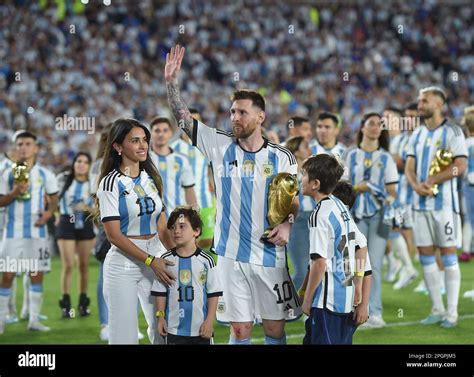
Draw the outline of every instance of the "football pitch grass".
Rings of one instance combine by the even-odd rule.
[[[437,325],[422,325],[418,322],[429,314],[431,306],[429,296],[413,292],[421,277],[407,287],[396,292],[389,283],[383,283],[383,296],[384,318],[388,326],[381,329],[360,329],[355,333],[354,344],[474,344],[474,300],[462,297],[466,290],[474,289],[474,260],[469,263],[460,263],[462,274],[462,280],[459,303],[459,313],[460,319],[457,327],[452,329],[444,329]],[[0,344],[106,344],[99,340],[99,325],[96,292],[99,264],[93,256],[90,260],[90,286],[88,294],[91,298],[91,316],[83,318],[79,317],[67,320],[61,319],[58,303],[60,296],[60,258],[54,257],[52,261],[52,272],[46,275],[44,286],[45,295],[42,313],[49,317],[44,323],[51,327],[51,331],[46,333],[26,331],[27,321],[21,319],[19,323],[7,325],[4,334],[0,336]],[[304,331],[304,324],[302,319],[286,324],[287,339],[289,344],[301,344]],[[215,323],[215,344],[226,344],[228,340],[229,328]],[[73,306],[77,311],[78,297],[78,272],[76,267],[74,272],[71,297]],[[254,328],[252,344],[264,344],[262,327],[258,326]],[[17,306],[20,313],[22,293],[22,278],[17,278]],[[146,323],[140,311],[140,330],[146,335]],[[139,343],[149,344],[147,337]],[[416,264],[417,269],[421,272],[420,265]],[[446,305],[446,296],[443,297]]]

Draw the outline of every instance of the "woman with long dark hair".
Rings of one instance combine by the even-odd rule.
[[[91,163],[91,156],[84,152],[79,152],[74,158],[71,168],[66,172],[59,175],[58,179],[60,191],[59,202],[60,219],[57,228],[57,240],[62,262],[61,283],[62,298],[59,302],[63,318],[69,318],[74,317],[71,311],[71,300],[70,296],[72,275],[76,252],[78,257],[80,277],[79,316],[86,316],[90,315],[89,305],[91,300],[87,297],[89,256],[94,243],[95,235],[92,220],[87,218],[89,212],[93,210],[88,176]]]
[[[385,323],[382,317],[382,299],[381,295],[382,281],[382,267],[389,228],[382,223],[384,204],[388,196],[396,199],[396,185],[398,181],[398,172],[394,161],[389,151],[389,140],[388,131],[382,127],[380,114],[372,112],[365,114],[362,118],[361,125],[357,137],[357,146],[347,152],[345,159],[347,169],[348,178],[357,194],[356,200],[352,210],[357,225],[361,232],[366,236],[368,244],[368,251],[373,274],[370,301],[369,305],[370,315],[365,327],[384,327]]]
[[[108,239],[112,245],[104,261],[104,293],[109,315],[109,344],[138,344],[137,328],[138,324],[137,304],[139,300],[148,325],[148,335],[151,343],[159,343],[160,339],[157,332],[155,316],[155,306],[150,294],[153,281],[157,276],[164,284],[171,285],[175,277],[165,269],[169,262],[157,257],[164,251],[160,239],[164,242],[167,248],[172,248],[166,228],[166,218],[163,211],[162,193],[163,187],[161,178],[149,155],[150,132],[143,124],[134,119],[118,119],[113,124],[109,133],[101,166],[97,196],[99,207],[99,214]]]

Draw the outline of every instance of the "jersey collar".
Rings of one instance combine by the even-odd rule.
[[[173,256],[177,256],[181,258],[190,258],[194,256],[198,256],[201,252],[202,251],[201,249],[197,247],[195,253],[187,257],[180,256],[177,252],[176,247],[170,250]]]

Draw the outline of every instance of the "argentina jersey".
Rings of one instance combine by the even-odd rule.
[[[411,205],[413,200],[413,187],[409,184],[405,174],[402,171],[399,175],[399,181],[397,194],[397,198],[399,203],[405,205]],[[409,146],[409,141],[411,133],[407,132],[403,132],[400,136],[398,146],[397,153],[405,164],[407,156]]]
[[[354,287],[351,280],[355,270],[355,254],[358,229],[348,209],[340,200],[333,196],[330,196],[321,200],[315,208],[308,221],[310,234],[310,248],[309,252],[311,260],[321,257],[326,259],[326,272],[315,292],[312,304],[313,308],[326,309],[336,313],[350,313],[353,308]]]
[[[157,225],[163,206],[158,190],[152,179],[145,170],[141,170],[140,175],[136,177],[130,177],[123,174],[115,169],[107,175],[100,181],[97,193],[99,201],[100,218],[102,222],[116,220],[120,220],[120,230],[124,235],[133,236],[140,236],[154,234],[158,232]]]
[[[4,237],[9,238],[23,238],[27,239],[32,238],[47,238],[47,225],[35,226],[35,222],[39,220],[45,210],[46,204],[45,195],[53,195],[58,193],[58,187],[55,175],[47,169],[37,164],[35,164],[29,171],[29,187],[28,191],[32,197],[28,200],[20,200],[16,199],[6,206],[6,213],[4,233]],[[11,167],[4,170],[0,184],[0,195],[5,195],[12,191],[14,186],[13,173]]]
[[[261,242],[260,238],[269,225],[267,217],[268,205],[267,199],[270,183],[274,175],[281,172],[287,172],[296,176],[297,172],[297,165],[295,157],[285,148],[265,139],[261,149],[256,152],[248,152],[241,147],[232,134],[206,126],[206,125],[194,119],[193,144],[198,147],[212,164],[216,189],[217,203],[216,222],[214,234],[214,246],[218,255],[238,261],[272,267],[286,267],[286,256],[285,247]]]
[[[171,149],[171,153],[165,156],[151,151],[149,152],[159,172],[163,182],[164,202],[166,214],[168,218],[170,214],[177,206],[186,204],[184,188],[194,187],[195,182],[194,177],[190,167],[188,158],[183,154],[177,153]]]
[[[200,327],[206,318],[208,311],[208,298],[214,297],[218,297],[222,295],[222,287],[216,269],[215,263],[211,257],[199,248],[191,257],[180,257],[177,253],[175,248],[161,255],[163,258],[174,263],[174,266],[168,266],[169,271],[177,277],[177,281],[169,288],[165,287],[158,279],[155,279],[151,291],[151,296],[167,296],[165,315],[168,333],[179,336],[200,336],[199,331]]]
[[[320,145],[317,139],[313,139],[310,143],[309,146],[311,150],[312,155],[325,154],[331,154],[338,157],[338,158],[342,159],[343,156],[347,148],[344,144],[338,142],[331,148],[326,148]]]
[[[5,170],[10,169],[13,163],[13,161],[9,159],[5,154],[3,158],[0,162],[0,181],[3,180],[3,174]],[[0,207],[0,237],[2,234],[2,232],[5,226],[5,215],[6,211],[5,207]]]
[[[75,213],[75,206],[81,202],[90,207],[94,204],[93,203],[90,191],[90,186],[89,181],[79,181],[74,179],[68,189],[63,193],[59,199],[59,210],[61,215],[71,215]],[[67,176],[66,174],[60,174],[57,178],[60,190],[62,192]]]
[[[352,211],[355,217],[360,219],[374,216],[381,208],[387,194],[385,185],[397,183],[399,178],[397,169],[393,158],[389,152],[381,148],[371,152],[367,152],[359,147],[355,147],[347,151],[345,159],[345,163],[346,167],[345,176],[353,185],[357,185],[364,181],[369,184],[370,191],[364,192],[358,192]]]
[[[424,125],[417,128],[410,137],[407,157],[413,157],[415,161],[416,176],[419,183],[428,181],[430,167],[437,151],[441,149],[446,149],[453,153],[453,158],[460,157],[467,157],[468,153],[464,136],[461,128],[456,125],[448,123],[446,118],[441,125],[434,129],[430,130]],[[413,209],[420,211],[428,211],[446,209],[451,209],[456,213],[460,212],[458,193],[458,183],[455,177],[438,185],[439,193],[435,196],[420,196],[415,192],[413,192]]]
[[[466,145],[468,153],[468,157],[467,168],[465,175],[466,180],[469,185],[474,185],[474,137],[470,137],[466,139]]]
[[[208,170],[209,166],[208,162],[202,153],[195,147],[194,147],[180,138],[171,143],[171,147],[175,151],[183,154],[187,156],[195,179],[195,185],[194,187],[197,199],[197,203],[200,208],[209,208],[213,206],[213,195],[209,189],[209,175]]]
[[[90,190],[92,195],[95,195],[97,191],[98,185],[98,178],[100,174],[100,170],[102,161],[102,157],[101,159],[97,159],[94,163],[93,162],[90,168],[89,173]]]

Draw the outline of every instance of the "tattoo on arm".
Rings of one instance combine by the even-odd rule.
[[[181,98],[178,84],[174,82],[167,82],[167,93],[169,105],[178,123],[178,127],[184,131],[192,139],[193,127],[193,120],[187,106]]]

